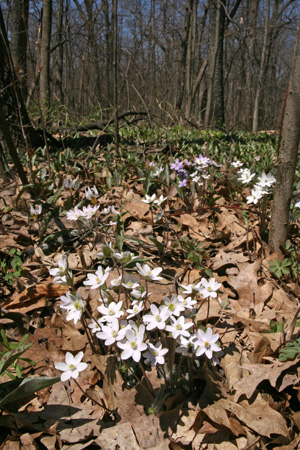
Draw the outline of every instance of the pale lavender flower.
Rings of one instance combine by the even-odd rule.
[[[69,220],[76,221],[81,217],[82,217],[82,211],[77,207],[79,206],[75,206],[74,209],[70,209],[70,210],[66,212],[67,219]]]

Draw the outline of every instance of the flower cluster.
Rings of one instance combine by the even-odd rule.
[[[266,174],[264,171],[258,178],[258,182],[255,184],[251,190],[251,195],[247,196],[247,204],[257,204],[262,197],[269,194],[272,187],[276,181],[275,177],[270,173]],[[250,169],[245,168],[241,168],[238,172],[239,178],[238,176],[238,180],[243,184],[248,184],[256,175],[255,173],[251,173]],[[241,167],[239,161],[231,164],[235,167]]]
[[[192,161],[185,160],[181,161],[178,158],[169,166],[174,170],[176,175],[179,179],[178,184],[179,187],[187,187],[187,186],[189,180],[199,186],[203,185],[205,179],[209,179],[209,175],[208,171],[210,166],[221,167],[209,158],[200,154]]]
[[[110,267],[99,266],[95,273],[88,273],[84,285],[94,289],[99,289],[98,319],[92,319],[88,326],[91,333],[108,347],[113,346],[122,361],[132,358],[138,364],[144,357],[144,363],[153,366],[165,364],[165,356],[169,351],[167,338],[172,338],[176,344],[176,352],[187,356],[192,355],[196,358],[204,355],[216,364],[221,353],[221,349],[218,343],[219,335],[213,334],[211,328],[203,329],[198,329],[196,319],[198,309],[197,305],[199,298],[205,299],[209,297],[215,298],[221,285],[213,277],[210,281],[202,278],[200,282],[194,285],[181,285],[182,295],[173,295],[163,298],[161,304],[151,303],[147,308],[149,293],[139,278],[122,270],[122,275],[115,279],[108,281],[111,271]],[[61,297],[61,308],[67,312],[66,321],[74,320],[75,325],[82,318],[87,306],[85,302],[77,292],[76,296],[71,291]],[[161,274],[162,268],[158,267],[151,269],[149,265],[136,263],[137,274],[147,283],[162,280]],[[60,370],[64,370],[63,378],[77,377],[76,367],[80,372],[78,365],[69,356],[65,363],[59,363]],[[64,279],[69,268],[65,255],[59,262],[57,269],[50,269],[54,277]],[[118,264],[124,258],[124,254],[120,254],[119,258],[115,258]],[[112,246],[107,246],[113,253]]]

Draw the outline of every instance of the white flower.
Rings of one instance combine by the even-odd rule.
[[[247,196],[247,204],[252,204],[250,203],[257,204],[260,199],[261,199],[263,195],[262,192],[256,189],[252,189],[251,191],[251,195],[249,196]]]
[[[196,356],[198,357],[205,353],[207,357],[207,358],[212,359],[214,351],[215,352],[221,352],[221,349],[216,343],[219,338],[219,334],[212,334],[212,330],[213,329],[209,328],[205,332],[199,329],[195,334],[193,342],[196,349]]]
[[[30,213],[33,217],[36,220],[38,216],[42,213],[42,205],[36,205],[34,206],[30,205]]]
[[[177,319],[172,316],[170,318],[171,325],[167,325],[166,327],[166,331],[169,331],[171,334],[172,332],[172,336],[175,340],[178,336],[190,337],[190,333],[186,330],[192,326],[193,326],[193,322],[189,322],[185,323],[185,320],[183,316],[181,316]]]
[[[96,186],[92,187],[94,188],[86,187],[85,189],[85,193],[86,199],[91,201],[94,204],[96,204],[98,195],[99,195]]]
[[[165,329],[167,320],[168,320],[170,316],[170,311],[166,308],[162,309],[162,307],[158,308],[155,304],[151,304],[150,308],[151,312],[151,314],[147,314],[143,316],[143,320],[147,325],[147,330],[152,330],[157,328],[161,330]]]
[[[141,292],[141,290],[139,289],[133,289],[130,294],[130,295],[136,299],[141,299],[145,297],[146,295],[146,291]],[[152,294],[148,292],[148,297]]]
[[[81,361],[83,357],[83,353],[81,350],[75,357],[69,352],[67,352],[65,358],[65,362],[56,362],[55,364],[55,368],[63,372],[61,376],[61,381],[65,381],[71,378],[76,379],[78,378],[80,372],[84,371],[87,367],[87,364]]]
[[[119,303],[111,302],[106,308],[106,306],[102,304],[97,308],[98,310],[104,317],[102,317],[101,321],[111,322],[116,318],[120,318],[124,314],[122,310],[121,311],[122,305],[122,301],[117,302]]]
[[[180,353],[186,356],[187,356],[194,353],[195,348],[193,340],[194,340],[194,335],[193,335],[188,338],[186,338],[182,336],[180,336],[180,346],[176,348],[175,352]]]
[[[101,212],[101,214],[107,215],[105,214],[111,214],[118,215],[119,213],[119,211],[114,208],[116,207],[112,206],[108,206],[104,208]]]
[[[68,256],[64,255],[61,257],[63,258],[58,260],[58,268],[54,268],[49,270],[49,274],[54,277],[53,282],[53,283],[64,284],[68,284],[68,283],[72,278],[72,272],[68,270],[68,264],[67,257]]]
[[[67,292],[66,296],[61,296],[60,298],[63,303],[60,307],[68,312],[67,313],[66,319],[67,321],[74,320],[74,321],[75,326],[77,324],[78,320],[80,320],[83,312],[84,312],[86,305],[86,303],[77,292],[76,296],[74,296],[71,292]]]
[[[92,322],[88,325],[88,328],[90,328],[92,333],[94,334],[100,331],[101,329],[101,324],[97,322],[101,321],[100,320],[99,318],[98,321],[97,321],[93,319],[92,318]]]
[[[144,302],[142,301],[138,302],[138,300],[134,300],[131,305],[132,307],[127,309],[126,311],[128,314],[127,319],[129,319],[135,316],[141,312],[144,308]]]
[[[252,172],[248,169],[241,169],[239,172],[240,177],[237,179],[240,181],[244,184],[246,184],[250,182],[255,175],[255,173],[253,174],[250,173]]]
[[[162,167],[154,167],[154,171],[152,172],[152,176],[155,177],[159,177],[160,175],[164,170],[164,168]],[[150,164],[149,165],[150,167]]]
[[[178,301],[182,304],[185,309],[193,309],[194,305],[197,304],[197,301],[192,299],[191,297],[184,298],[180,295],[178,295]]]
[[[148,350],[150,350],[146,352],[142,355],[146,358],[145,362],[146,364],[151,363],[151,366],[156,366],[156,364],[164,364],[165,360],[164,361],[164,356],[168,351],[168,349],[164,348],[162,348],[162,344],[158,342],[155,346],[153,344],[149,343],[148,344]]]
[[[166,297],[164,297],[163,305],[161,307],[162,310],[166,309],[169,311],[169,315],[180,316],[180,313],[185,310],[185,308],[182,303],[183,302],[180,302],[177,296],[173,294],[171,297],[172,298]]]
[[[139,288],[139,279],[134,277],[134,275],[130,275],[124,274],[122,282],[122,285],[125,289],[130,290],[136,289]]]
[[[159,281],[163,278],[158,276],[159,274],[162,270],[162,268],[156,268],[152,270],[150,268],[147,264],[144,264],[143,267],[138,263],[136,265],[138,272],[145,280],[152,281]]]
[[[66,213],[67,219],[70,220],[75,221],[82,216],[82,211],[77,207],[79,206],[75,206],[73,210],[71,209]]]
[[[83,218],[89,219],[93,217],[96,213],[99,208],[99,205],[94,205],[96,206],[87,205],[89,206],[83,206],[82,210],[82,214],[81,214]]]
[[[266,174],[264,171],[260,177],[258,177],[259,182],[258,183],[258,184],[263,187],[270,187],[276,182],[276,178],[270,173]]]
[[[102,331],[97,332],[96,335],[99,339],[104,340],[105,340],[105,345],[109,346],[118,341],[123,339],[125,334],[126,329],[124,328],[120,328],[120,324],[118,319],[114,317],[107,325],[103,325],[102,327]]]
[[[242,167],[243,165],[243,163],[241,161],[237,160],[238,161],[234,161],[231,163],[233,167],[238,168]]]
[[[75,184],[72,178],[70,179],[65,179],[64,181],[64,185],[65,189],[66,189],[70,190],[75,188]]]
[[[163,195],[162,195],[157,199],[153,201],[155,202],[153,202],[155,205],[160,206],[166,199],[167,201],[167,197],[163,197]]]
[[[190,284],[186,286],[181,284],[179,285],[183,290],[184,291],[183,294],[193,294],[200,293],[201,291],[201,286],[202,288],[201,281],[196,284]]]
[[[91,289],[95,289],[103,285],[108,277],[109,275],[110,268],[106,268],[104,272],[103,268],[100,265],[95,273],[96,274],[87,274],[87,276],[88,280],[84,281],[83,284],[87,286],[90,286]]]
[[[141,357],[141,352],[146,351],[147,346],[143,341],[144,337],[145,327],[144,325],[140,325],[138,332],[137,331],[136,335],[132,329],[127,329],[125,333],[125,337],[124,341],[117,343],[118,347],[122,349],[121,357],[122,361],[132,357],[135,362],[139,362]]]
[[[114,258],[117,259],[120,264],[127,264],[137,258],[139,258],[132,253],[128,251],[124,251],[126,252],[114,252],[113,255]]]
[[[201,281],[201,285],[202,285],[200,293],[201,293],[202,297],[206,298],[209,297],[216,298],[217,296],[217,292],[218,290],[222,285],[215,280],[215,278],[212,278],[209,282],[204,278],[202,278]]]
[[[296,208],[300,208],[300,201],[299,201],[295,203],[294,207]]]
[[[156,194],[154,194],[151,196],[147,194],[145,195],[145,199],[142,199],[142,202],[152,205],[155,202],[156,198]]]

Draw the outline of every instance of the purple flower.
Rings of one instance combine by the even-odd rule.
[[[173,162],[170,166],[172,170],[173,169],[178,172],[179,171],[183,168],[184,164],[184,162],[178,160],[180,159],[176,158],[174,164]]]

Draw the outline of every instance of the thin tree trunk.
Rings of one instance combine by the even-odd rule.
[[[113,36],[113,64],[114,94],[114,105],[115,115],[114,120],[115,130],[114,134],[116,154],[120,153],[119,152],[119,128],[118,113],[119,109],[118,100],[118,22],[117,18],[118,4],[118,0],[113,0],[112,9],[112,14]]]
[[[64,0],[57,0],[56,26],[55,33],[55,44],[58,46],[55,52],[56,54],[56,59],[54,69],[54,91],[56,99],[60,104],[64,104],[63,79],[63,65],[64,51],[64,47],[62,43],[64,39],[63,38],[63,18],[64,4]]]
[[[280,252],[280,245],[285,243],[288,230],[290,201],[293,189],[293,185],[300,140],[300,20],[299,20],[294,51],[292,69],[290,79],[290,89],[287,99],[283,123],[281,145],[277,162],[277,171],[271,220],[269,241],[272,251]]]
[[[263,77],[265,70],[267,52],[268,38],[269,28],[270,6],[270,0],[266,0],[266,14],[264,30],[264,36],[263,47],[262,51],[260,69],[257,84],[256,92],[255,96],[253,114],[253,119],[252,132],[255,133],[258,131],[259,119],[259,106],[261,94]]]
[[[12,16],[12,20],[11,43],[10,42],[11,53],[14,65],[15,71],[19,78],[20,82],[21,89],[23,96],[27,96],[27,47],[28,25],[28,20],[29,0],[13,0]]]
[[[43,108],[47,108],[50,103],[50,45],[51,35],[52,13],[52,0],[44,0],[43,4],[42,23],[41,53],[41,62],[40,85],[40,99]]]

